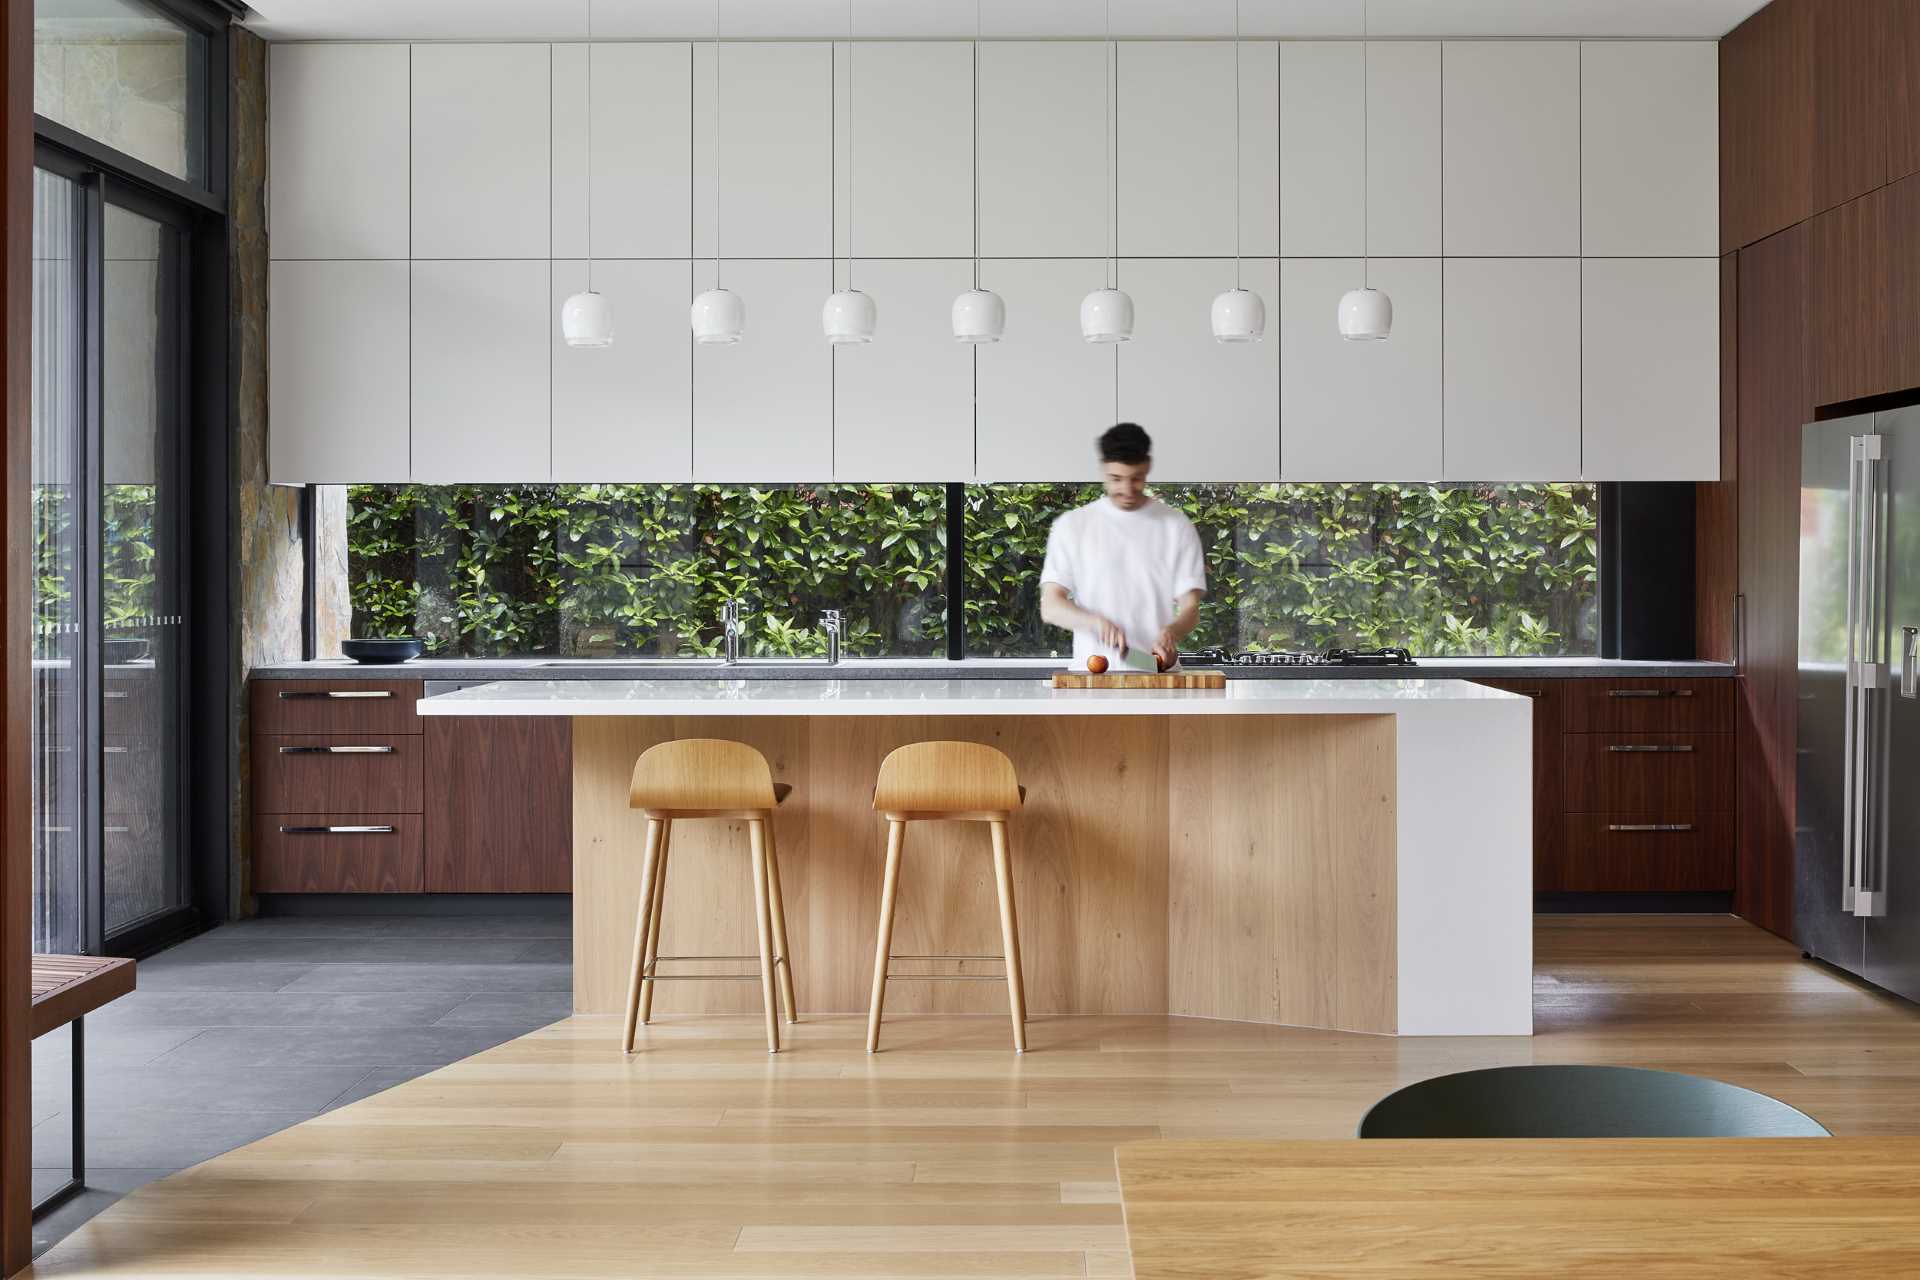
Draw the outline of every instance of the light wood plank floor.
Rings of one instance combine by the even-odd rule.
[[[1472,1066],[1535,1062],[1616,1062],[1691,1071],[1758,1088],[1805,1109],[1840,1134],[1920,1133],[1920,1010],[1854,986],[1799,958],[1795,948],[1731,918],[1553,918],[1539,922],[1534,1039],[1403,1040],[1168,1018],[1036,1020],[1025,1058],[1007,1052],[1004,1017],[930,1016],[889,1021],[882,1055],[865,1055],[861,1017],[814,1018],[795,1029],[790,1051],[769,1059],[757,1018],[672,1020],[645,1030],[642,1053],[617,1055],[618,1019],[575,1017],[138,1190],[54,1248],[31,1276],[387,1277],[1124,1276],[1129,1272],[1112,1165],[1115,1144],[1149,1137],[1347,1136],[1372,1100],[1403,1082]]]

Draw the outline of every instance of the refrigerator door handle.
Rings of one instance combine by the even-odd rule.
[[[1881,749],[1886,715],[1882,692],[1887,686],[1884,531],[1886,494],[1883,436],[1871,434],[1857,438],[1861,458],[1860,585],[1857,613],[1860,662],[1857,680],[1855,791],[1856,811],[1853,853],[1853,913],[1860,918],[1884,913],[1884,896],[1878,890],[1877,862],[1885,828],[1882,812],[1884,753]]]
[[[1902,659],[1900,693],[1903,698],[1914,699],[1920,696],[1920,627],[1902,625]]]
[[[1841,909],[1851,914],[1855,906],[1856,863],[1857,685],[1859,625],[1861,481],[1862,464],[1859,437],[1849,438],[1845,591],[1845,655],[1843,705],[1844,721],[1842,760],[1843,765],[1841,873]]]

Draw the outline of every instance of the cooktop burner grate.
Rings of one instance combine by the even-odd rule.
[[[1335,648],[1322,652],[1290,651],[1233,651],[1215,647],[1180,654],[1181,665],[1192,667],[1234,666],[1253,667],[1382,666],[1417,666],[1409,650],[1397,647],[1362,650]]]

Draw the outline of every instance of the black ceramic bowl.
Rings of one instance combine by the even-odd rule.
[[[423,643],[415,637],[381,639],[350,639],[342,641],[341,649],[344,656],[362,664],[395,664],[404,662],[419,656],[423,650]]]

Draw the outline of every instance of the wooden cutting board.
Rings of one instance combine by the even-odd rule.
[[[1062,671],[1052,674],[1052,687],[1059,689],[1225,689],[1226,676],[1219,672],[1191,672],[1151,673],[1135,672],[1094,674],[1085,672]]]

